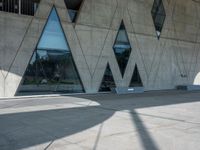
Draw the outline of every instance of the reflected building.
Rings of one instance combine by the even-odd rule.
[[[55,7],[53,7],[40,39],[36,49],[33,54],[32,58],[23,77],[21,85],[19,88],[18,93],[20,95],[28,94],[49,93],[80,93],[84,92],[83,86],[73,60],[73,59],[67,40],[65,36]]]

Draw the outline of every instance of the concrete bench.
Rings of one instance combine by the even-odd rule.
[[[200,92],[200,85],[178,85],[177,88],[179,90],[193,91],[198,91],[199,90]]]
[[[124,94],[139,93],[143,93],[144,91],[144,87],[118,87],[114,89],[114,93],[115,92],[118,94]]]

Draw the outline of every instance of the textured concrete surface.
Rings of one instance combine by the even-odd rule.
[[[0,150],[16,150],[20,149],[41,150],[88,150],[196,150],[200,149],[200,93],[198,92],[184,92],[172,91],[170,92],[159,92],[139,94],[129,95],[115,95],[111,94],[93,95],[68,96],[35,98],[27,98],[0,100]]]
[[[102,0],[84,0],[79,12],[76,24],[72,24],[63,0],[42,0],[34,17],[14,14],[4,12],[0,12],[0,35],[4,35],[0,39],[0,97],[7,97],[14,96],[17,90],[23,75],[41,34],[50,11],[53,5],[56,7],[65,33],[72,52],[73,57],[84,86],[87,93],[94,93],[98,91],[101,83],[106,65],[109,62],[117,87],[128,87],[132,76],[135,64],[137,64],[145,90],[151,90],[174,89],[177,85],[184,84],[200,84],[200,55],[199,51],[200,45],[200,37],[199,33],[200,25],[200,5],[191,0],[163,0],[166,13],[166,18],[161,35],[160,41],[157,39],[151,13],[154,0]],[[123,79],[122,77],[112,48],[117,35],[118,27],[123,19],[127,31],[130,43],[132,48],[132,52]]]

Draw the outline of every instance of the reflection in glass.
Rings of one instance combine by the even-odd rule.
[[[76,16],[77,18],[78,11],[74,10],[68,9],[68,11],[70,18],[73,23],[76,21]]]
[[[27,92],[32,94],[40,92],[51,93],[57,92],[72,93],[77,93],[84,92],[84,90],[73,60],[69,47],[64,34],[55,8],[53,8],[50,15],[39,42],[37,48],[33,54],[22,81],[22,84],[19,90],[20,94]]]
[[[60,21],[57,15],[56,9],[54,8],[53,8],[50,15],[47,23],[44,30],[37,47],[39,49],[43,49],[54,50],[54,49],[58,50],[62,50],[69,51],[69,47],[66,41],[65,35],[64,35],[62,27],[60,23]]]
[[[142,87],[143,85],[140,75],[136,64],[135,67],[132,78],[130,83],[130,87]]]
[[[116,86],[114,80],[113,75],[110,68],[109,64],[108,64],[105,71],[101,85],[99,91],[102,92],[111,91],[113,87],[114,89]]]
[[[154,0],[153,8],[152,8],[151,12],[155,28],[158,40],[160,37],[161,33],[165,19],[166,15],[164,7],[162,0]]]
[[[73,23],[77,21],[76,20],[78,13],[79,10],[83,0],[64,0],[67,8],[68,10],[69,15],[71,20]]]
[[[131,53],[131,47],[128,37],[123,21],[122,21],[116,38],[113,48],[115,53],[115,55],[117,59],[118,63],[122,76],[123,76],[129,59],[129,57]]]

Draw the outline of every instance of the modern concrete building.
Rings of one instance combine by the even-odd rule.
[[[177,85],[193,85],[200,84],[200,37],[199,33],[200,29],[200,2],[196,0],[89,0],[0,0],[0,97],[9,97],[17,95],[41,93],[78,93],[82,92],[91,93],[95,93],[103,91],[108,91],[113,87],[144,87],[144,91],[155,90],[175,89]]]

